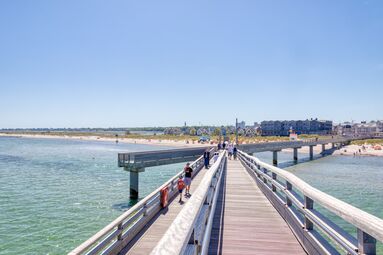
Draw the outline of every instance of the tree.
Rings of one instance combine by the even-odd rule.
[[[196,129],[195,128],[191,128],[190,130],[190,134],[191,136],[195,136],[197,133]]]
[[[215,128],[213,132],[213,135],[216,136],[220,136],[221,135],[221,131],[220,128]]]

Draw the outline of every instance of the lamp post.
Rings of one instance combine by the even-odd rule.
[[[236,127],[235,131],[236,139],[236,145],[238,145],[238,120],[236,117]]]

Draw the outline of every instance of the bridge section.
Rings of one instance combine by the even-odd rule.
[[[219,254],[273,254],[306,254],[306,253],[286,223],[280,216],[276,209],[271,205],[269,201],[258,187],[255,182],[242,165],[239,160],[229,160],[227,170],[226,176],[224,176],[219,195],[215,212],[208,254],[214,255]]]

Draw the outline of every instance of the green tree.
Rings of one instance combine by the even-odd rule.
[[[220,128],[215,128],[213,132],[213,136],[220,136],[221,134],[221,132]]]

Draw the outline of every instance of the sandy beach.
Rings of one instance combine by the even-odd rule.
[[[186,140],[171,140],[151,139],[147,139],[119,138],[118,141],[120,143],[143,144],[147,145],[175,147],[179,148],[192,147],[211,146],[215,146],[215,144],[202,143],[194,142],[193,144],[190,140],[188,144]],[[366,144],[364,145],[349,145],[344,147],[339,150],[334,151],[333,155],[356,156],[383,156],[383,146],[381,145],[379,146]],[[114,142],[117,140],[115,138],[96,136],[80,136],[58,135],[24,134],[12,134],[0,133],[0,136],[5,136],[31,138],[54,139],[67,139],[78,140],[99,141]],[[314,153],[317,154],[321,153],[322,149],[322,145],[314,146]],[[299,149],[299,152],[304,153],[309,153],[309,148],[310,147],[306,146]],[[282,151],[288,152],[292,152],[294,149],[286,149]],[[326,149],[329,149],[331,145],[326,145]],[[378,149],[380,146],[381,150]]]
[[[140,139],[122,138],[118,138],[118,142],[121,143],[142,144],[149,145],[161,146],[178,147],[193,147],[210,146],[206,143],[204,144],[195,142],[195,143],[190,142],[188,143],[184,140],[172,140],[150,139]],[[101,141],[114,142],[117,140],[114,138],[105,137],[97,136],[80,136],[58,135],[47,135],[35,134],[37,135],[31,134],[12,134],[0,133],[0,136],[16,137],[31,138],[54,139],[67,139],[78,140],[97,141]]]
[[[383,158],[383,146],[379,145],[348,145],[334,152],[334,155],[356,156],[382,156]],[[377,148],[381,148],[380,150]]]
[[[351,145],[345,146],[338,150],[334,151],[333,155],[354,156],[382,156],[383,158],[383,150],[376,150],[377,146],[366,144],[368,145],[364,145],[364,150],[362,145]],[[322,147],[323,146],[319,145],[314,147],[314,154],[318,154],[322,152]],[[310,147],[306,146],[299,149],[299,152],[304,153],[309,153],[309,148]],[[286,149],[282,151],[289,152],[293,153],[293,149]],[[326,149],[331,149],[330,145],[326,145]],[[382,148],[383,149],[383,146],[379,146]]]

